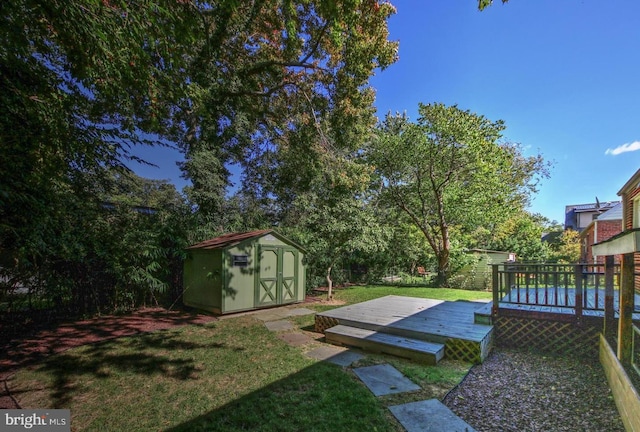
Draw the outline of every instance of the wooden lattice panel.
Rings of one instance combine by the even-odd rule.
[[[323,333],[327,329],[335,326],[339,324],[338,320],[334,318],[322,316],[316,314],[315,319],[315,331],[319,333]]]
[[[445,342],[445,357],[454,360],[460,360],[475,363],[481,363],[482,359],[481,352],[481,344],[475,342],[451,338]]]
[[[532,349],[538,351],[560,354],[587,355],[597,355],[599,328],[588,325],[579,326],[573,323],[533,319],[527,319],[511,317],[498,317],[495,327],[496,335],[496,343],[501,346]]]

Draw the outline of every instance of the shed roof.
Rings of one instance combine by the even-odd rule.
[[[470,252],[485,253],[493,253],[506,254],[510,254],[514,252],[502,251],[492,250],[476,248],[475,248],[467,250]]]
[[[198,243],[186,248],[189,249],[213,249],[224,248],[236,245],[245,240],[259,237],[273,232],[273,230],[256,230],[254,231],[235,233],[230,233]]]

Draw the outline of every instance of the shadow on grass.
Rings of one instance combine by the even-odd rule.
[[[86,320],[52,326],[29,336],[14,340],[0,347],[0,376],[2,378],[20,367],[40,362],[48,356],[65,351],[71,348],[126,336],[130,336],[147,332],[161,330],[187,325],[203,325],[217,319],[214,317],[160,309],[143,309],[127,315],[121,316],[109,315]]]
[[[402,430],[394,424],[386,410],[366,387],[354,377],[334,364],[317,363],[209,412],[165,430],[169,432],[270,430],[277,431],[392,431]]]
[[[224,344],[216,343],[203,344],[185,341],[180,334],[163,332],[139,337],[96,343],[78,351],[62,353],[45,360],[39,369],[53,375],[52,396],[54,403],[52,408],[65,408],[71,405],[76,392],[80,390],[77,383],[85,382],[87,378],[105,379],[115,375],[133,374],[150,376],[160,375],[178,380],[190,380],[197,379],[197,373],[200,369],[188,354],[183,358],[176,358],[175,351],[189,351],[197,349],[207,349],[224,348]]]

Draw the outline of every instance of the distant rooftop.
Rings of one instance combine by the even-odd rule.
[[[566,205],[566,212],[572,211],[577,212],[581,212],[600,211],[607,210],[614,207],[620,203],[620,201],[609,201],[605,202],[600,202],[584,204],[570,205]]]
[[[623,204],[619,203],[614,206],[605,212],[598,216],[598,221],[609,220],[622,220],[623,218],[622,205]]]

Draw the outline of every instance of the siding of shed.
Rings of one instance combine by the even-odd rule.
[[[216,313],[222,312],[222,297],[221,295],[223,283],[222,260],[222,254],[220,250],[195,250],[189,253],[189,258],[185,261],[184,274],[184,288],[183,301],[185,305],[205,310]]]
[[[225,282],[222,294],[224,307],[223,312],[230,312],[251,309],[255,306],[254,301],[255,276],[257,269],[257,253],[256,242],[253,238],[252,240],[227,249],[224,253],[224,257],[225,261],[222,268],[225,268]],[[248,256],[248,265],[244,267],[233,266],[233,255]]]

